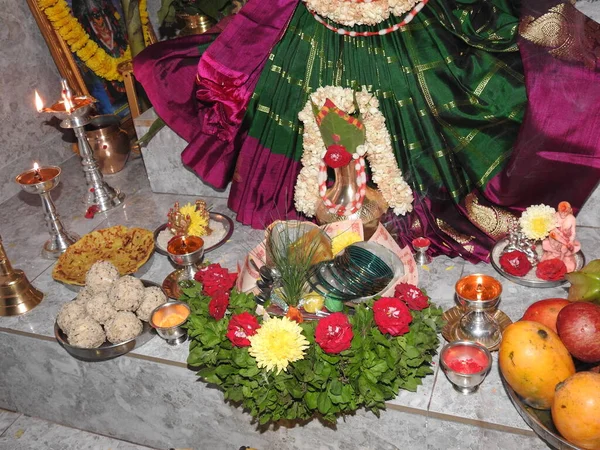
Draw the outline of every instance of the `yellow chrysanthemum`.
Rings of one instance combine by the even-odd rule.
[[[251,344],[249,352],[256,360],[259,368],[266,368],[268,372],[277,369],[277,375],[283,370],[285,371],[290,363],[304,358],[304,351],[309,347],[309,343],[303,335],[301,327],[295,322],[284,317],[282,318],[272,318],[264,322],[254,335],[249,337]]]
[[[358,233],[351,231],[345,231],[332,239],[332,251],[333,255],[336,255],[349,245],[362,241],[361,237]]]
[[[534,239],[537,240],[546,238],[551,230],[556,227],[556,210],[549,206],[542,204],[528,207],[523,213],[519,221],[522,232],[530,239]]]
[[[189,215],[191,221],[187,231],[189,235],[198,236],[202,236],[206,235],[209,221],[208,218],[203,216],[196,211],[196,206],[190,203],[180,207],[180,213],[184,215],[184,216]]]

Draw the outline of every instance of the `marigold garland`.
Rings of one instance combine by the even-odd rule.
[[[148,46],[151,44],[151,40],[149,26],[150,23],[149,14],[147,10],[147,0],[139,0],[139,10],[142,29],[144,40],[145,45]]]
[[[117,58],[111,56],[94,42],[79,22],[73,15],[71,9],[65,0],[38,0],[38,7],[44,12],[54,29],[69,46],[72,52],[76,54],[87,67],[100,77],[110,81],[122,81],[123,77],[117,70],[118,65],[132,59],[129,45],[123,55]],[[148,20],[148,13],[146,7],[146,0],[140,0],[140,13],[145,43],[149,43]]]

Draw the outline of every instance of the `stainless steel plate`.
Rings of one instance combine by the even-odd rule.
[[[495,270],[508,279],[518,284],[530,287],[539,288],[557,287],[567,282],[567,280],[565,279],[554,281],[548,281],[537,278],[535,271],[535,267],[530,270],[530,272],[523,277],[519,277],[509,274],[503,270],[500,264],[500,258],[504,249],[508,243],[508,239],[504,238],[497,242],[493,248],[491,254],[491,263]],[[585,258],[582,252],[580,251],[575,255],[576,261],[576,270],[580,270],[585,264]],[[541,257],[541,246],[537,246],[538,253]]]
[[[511,401],[521,416],[524,420],[542,440],[558,450],[581,450],[580,448],[570,443],[560,436],[552,421],[550,410],[536,410],[524,404],[518,395],[509,385],[500,371],[500,377]]]
[[[209,247],[205,248],[204,253],[207,253],[216,249],[221,246],[230,239],[233,233],[234,228],[234,224],[232,219],[224,214],[211,212],[209,214],[211,221],[218,222],[222,224],[226,232],[225,236],[215,244]],[[155,251],[163,255],[168,256],[166,250],[158,245],[158,236],[160,232],[164,230],[167,226],[166,223],[159,226],[154,232]]]
[[[107,341],[97,348],[82,348],[73,346],[68,343],[67,335],[63,332],[55,321],[54,329],[55,337],[62,347],[75,358],[86,361],[102,361],[114,358],[125,354],[134,349],[142,346],[156,336],[156,332],[152,328],[147,322],[142,321],[143,327],[142,333],[136,337],[127,341],[117,344],[113,344]],[[141,280],[145,287],[155,286],[160,288],[159,284],[145,280]]]

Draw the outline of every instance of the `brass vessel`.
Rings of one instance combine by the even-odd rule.
[[[117,115],[104,115],[96,116],[84,127],[86,138],[92,149],[94,157],[98,162],[102,174],[113,174],[123,169],[130,154],[131,149],[129,139],[127,132],[120,128],[120,120]]]
[[[44,294],[32,286],[22,270],[13,269],[5,251],[0,236],[0,316],[10,316],[19,315],[27,312],[35,307],[42,301]]]
[[[365,195],[362,206],[356,213],[349,215],[345,215],[339,216],[330,212],[321,200],[316,211],[316,219],[319,224],[323,224],[352,219],[360,219],[363,223],[365,241],[373,235],[377,228],[380,217],[388,210],[388,205],[379,191],[367,186]],[[334,169],[335,179],[334,185],[327,191],[326,196],[332,203],[342,205],[347,207],[353,200],[358,192],[357,178],[356,173],[355,164],[352,162],[343,167]]]
[[[177,16],[184,24],[183,29],[179,32],[179,36],[183,36],[197,34],[202,34],[206,32],[215,25],[215,24],[211,18],[205,15],[199,14],[178,14]]]

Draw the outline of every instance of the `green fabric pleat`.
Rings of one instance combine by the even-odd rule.
[[[244,125],[251,136],[256,138],[270,151],[298,161],[302,154],[302,124],[297,117],[312,92],[321,86],[334,85],[357,89],[364,85],[377,96],[391,136],[396,158],[407,180],[415,191],[430,196],[452,197],[456,202],[475,187],[482,187],[504,166],[523,117],[526,100],[521,61],[515,45],[517,18],[511,14],[509,3],[504,1],[471,1],[445,2],[432,0],[406,27],[387,35],[363,38],[338,35],[318,23],[301,2],[283,36],[273,49],[247,109]],[[376,27],[354,27],[358,31],[382,29],[397,23],[400,19],[394,17]]]

